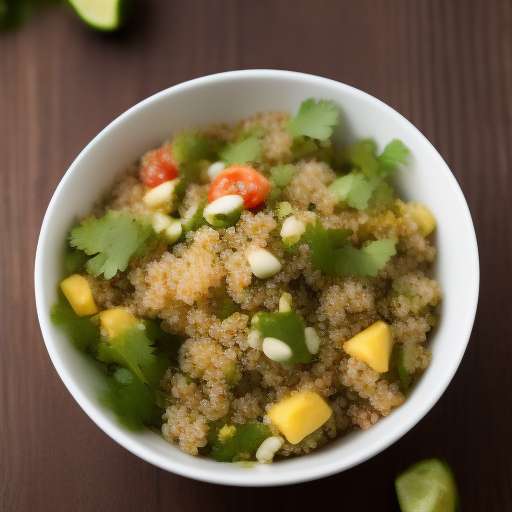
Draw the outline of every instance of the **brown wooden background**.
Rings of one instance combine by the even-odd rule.
[[[454,469],[465,511],[512,511],[512,309],[510,299],[512,284],[512,169],[512,0],[255,0],[139,0],[132,23],[119,35],[105,35],[86,29],[67,8],[57,7],[41,12],[20,30],[0,34],[0,511],[182,511],[325,510],[398,511],[392,484],[394,474],[423,457],[445,457]],[[411,120],[430,139],[452,169],[470,205],[478,237],[482,268],[480,302],[472,338],[460,369],[442,399],[419,425],[389,449],[358,467],[323,480],[289,487],[265,489],[226,488],[188,480],[152,467],[112,442],[82,411],[60,381],[48,357],[37,322],[33,293],[33,265],[37,238],[45,209],[59,180],[78,153],[103,127],[133,104],[162,89],[202,75],[243,68],[289,69],[321,75],[355,86],[382,99]]]

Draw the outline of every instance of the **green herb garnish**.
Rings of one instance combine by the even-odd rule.
[[[371,242],[358,249],[346,242],[352,231],[341,229],[325,229],[318,219],[315,224],[308,223],[303,238],[309,246],[309,259],[313,268],[321,271],[325,274],[332,277],[339,275],[353,275],[357,277],[370,276],[375,277],[380,270],[385,266],[391,257],[396,254],[396,239],[384,239]]]
[[[253,136],[226,145],[219,153],[219,157],[226,165],[228,167],[236,164],[243,165],[255,162],[261,160],[262,154],[260,138]]]
[[[319,100],[317,103],[312,97],[302,102],[297,114],[289,123],[287,127],[288,133],[294,137],[306,136],[312,139],[325,140],[331,137],[333,129],[332,127],[337,125],[339,121],[339,110],[332,100]]]
[[[152,242],[154,231],[150,225],[141,222],[128,213],[110,210],[101,219],[91,216],[82,222],[80,227],[73,229],[70,234],[70,245],[84,251],[87,255],[92,256],[86,263],[85,267],[88,273],[96,277],[103,274],[106,279],[111,279],[117,272],[126,270],[131,259],[141,255],[148,249]]]

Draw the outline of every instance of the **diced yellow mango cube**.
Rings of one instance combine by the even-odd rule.
[[[61,282],[60,285],[62,291],[75,312],[79,316],[85,316],[94,314],[98,312],[89,283],[84,277],[78,274],[74,274]]]
[[[393,346],[393,341],[390,328],[388,324],[382,321],[378,321],[343,344],[344,350],[350,355],[365,362],[376,371],[380,373],[388,371],[390,358]]]
[[[319,394],[311,391],[306,391],[297,394],[274,405],[268,412],[269,417],[284,435],[290,443],[296,444],[320,427],[329,419],[332,413],[331,407],[323,400]]]
[[[124,308],[120,307],[103,311],[99,313],[101,328],[107,331],[108,337],[111,340],[124,331],[137,323],[137,319],[132,315],[127,312]]]
[[[408,211],[413,221],[417,224],[419,233],[424,237],[428,236],[436,227],[436,222],[434,217],[428,208],[428,207],[421,203],[417,202],[413,202],[408,205],[412,208]]]

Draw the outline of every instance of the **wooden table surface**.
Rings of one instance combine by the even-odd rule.
[[[456,476],[465,511],[512,511],[512,340],[510,291],[512,287],[512,209],[509,202],[512,189],[512,2],[508,0],[260,0],[252,3],[239,0],[140,0],[131,24],[120,34],[110,35],[87,30],[68,8],[56,7],[41,11],[21,29],[0,34],[0,255],[0,355],[0,511],[186,511],[321,510],[329,505],[339,510],[398,511],[392,484],[395,473],[424,457],[441,456],[449,461]],[[82,148],[107,124],[132,105],[166,87],[207,74],[246,68],[290,69],[324,76],[358,87],[389,104],[419,128],[444,157],[459,182],[472,212],[480,248],[481,288],[478,312],[469,346],[457,374],[441,400],[416,427],[387,450],[355,468],[320,481],[271,489],[231,488],[197,482],[162,471],[135,457],[106,436],[82,411],[61,382],[46,352],[36,316],[33,287],[34,252],[43,215],[59,180]]]

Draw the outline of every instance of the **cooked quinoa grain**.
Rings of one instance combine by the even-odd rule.
[[[92,212],[96,219],[131,218],[139,227],[140,247],[130,253],[125,269],[120,266],[110,279],[104,271],[93,271],[91,260],[74,271],[85,276],[100,314],[90,318],[104,336],[105,311],[120,308],[136,319],[145,354],[138,371],[122,364],[132,355],[116,358],[115,350],[122,350],[133,338],[120,342],[102,337],[88,351],[104,364],[109,379],[117,378],[125,390],[134,385],[129,379],[121,380],[120,368],[143,383],[140,393],[152,395],[160,422],[154,416],[139,414],[139,422],[160,428],[164,439],[192,455],[208,455],[222,461],[254,460],[257,447],[271,435],[284,441],[275,444],[274,460],[306,454],[356,429],[367,429],[404,402],[406,388],[425,371],[431,360],[426,337],[437,321],[436,306],[441,299],[441,288],[429,273],[436,254],[429,237],[420,232],[415,206],[394,198],[384,180],[363,208],[354,207],[345,187],[340,193],[340,179],[352,175],[365,184],[364,170],[350,163],[350,149],[342,148],[338,155],[328,139],[321,141],[294,134],[288,112],[264,112],[234,124],[189,129],[150,154],[153,159],[165,153],[166,174],[180,181],[175,197],[159,212],[181,221],[183,230],[181,238],[169,246],[162,234],[151,233],[148,221],[155,212],[143,201],[150,188],[145,180],[149,156],[119,175],[112,188]],[[259,205],[221,216],[218,227],[207,224],[201,213],[216,186],[238,189],[245,203],[257,201]],[[370,326],[383,321],[389,342],[370,339],[389,371],[377,372],[373,359],[346,353],[343,345],[352,338],[364,340]],[[316,408],[328,411],[319,426],[287,425],[284,417],[296,407],[312,407],[305,397],[318,396]],[[256,277],[247,255],[256,249],[265,249],[281,264],[281,270],[265,279]],[[273,338],[287,345],[288,361],[269,360],[262,349],[263,340]],[[222,182],[224,170],[210,183],[206,169],[224,157],[227,170],[236,168],[238,182]],[[295,239],[282,239],[282,223],[291,215],[305,227]],[[241,153],[243,144],[255,153],[242,165],[228,160]],[[200,156],[191,157],[193,147],[206,148]],[[283,201],[289,204],[286,216],[279,209]],[[106,360],[103,345],[113,352]],[[81,251],[87,244],[87,240],[75,245]],[[147,370],[150,361],[160,373]],[[71,234],[72,243],[78,236],[75,229]]]

